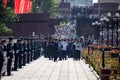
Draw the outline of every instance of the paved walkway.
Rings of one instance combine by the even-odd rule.
[[[9,76],[6,76],[2,77],[2,80],[97,80],[96,76],[94,74],[91,70],[90,68],[89,70],[88,64],[84,64],[86,63],[82,60],[78,61],[74,61],[72,60],[74,59],[70,58],[67,60],[60,61],[56,62],[54,62],[51,60],[49,60],[43,57],[42,57],[37,60],[32,62],[26,66],[21,69],[20,69],[17,71],[13,71],[12,74],[14,75],[7,77]]]

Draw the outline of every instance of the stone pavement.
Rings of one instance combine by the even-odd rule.
[[[94,74],[90,68],[89,68],[88,64],[85,64],[84,60],[77,61],[73,61],[73,60],[74,59],[70,58],[67,60],[60,61],[56,62],[51,61],[53,60],[49,60],[46,58],[42,57],[37,60],[32,62],[26,66],[21,69],[20,69],[17,71],[12,71],[12,74],[14,75],[10,76],[6,76],[2,77],[2,80],[97,80],[96,76]]]

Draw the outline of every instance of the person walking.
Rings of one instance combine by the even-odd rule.
[[[58,57],[58,43],[57,39],[55,39],[54,46],[54,62],[56,62]]]
[[[61,40],[59,38],[58,45],[58,54],[59,60],[62,60],[62,52],[61,48],[62,48]]]
[[[52,39],[51,39],[48,44],[49,57],[49,60],[53,60],[54,47],[54,43]]]
[[[67,57],[67,54],[66,56],[67,52],[66,53],[68,44],[65,39],[64,40],[63,39],[61,43],[62,45],[62,49],[61,47],[62,53],[62,59],[64,60],[65,59],[66,61]]]
[[[74,60],[80,60],[81,55],[82,47],[80,40],[76,40],[74,44],[73,43],[75,51],[74,54]]]

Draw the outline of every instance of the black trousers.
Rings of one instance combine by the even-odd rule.
[[[30,52],[27,52],[27,63],[31,62],[30,61]]]
[[[80,60],[80,56],[81,54],[80,50],[74,50],[74,60]]]
[[[18,64],[18,53],[15,53],[15,57],[14,64],[14,70],[17,70]]]
[[[59,50],[58,53],[59,60],[62,60],[62,50]]]
[[[4,61],[1,61],[0,64],[0,76],[1,78],[2,69]]]
[[[80,50],[76,50],[77,52],[77,59],[80,59],[81,55],[81,51]]]
[[[12,62],[12,58],[10,58],[12,57],[8,58],[7,67],[7,75],[11,75],[11,70]]]
[[[31,62],[33,59],[33,51],[31,49],[30,60]]]
[[[26,62],[26,52],[23,52],[23,66],[25,66]]]
[[[58,51],[54,51],[54,61],[57,61],[58,55]]]
[[[54,51],[52,50],[50,51],[49,49],[49,58],[50,60],[53,59],[54,55]]]
[[[62,50],[62,59],[65,59],[66,61],[67,57],[66,53],[67,55],[66,51]]]
[[[22,63],[23,57],[21,51],[19,54],[19,68],[22,68]]]

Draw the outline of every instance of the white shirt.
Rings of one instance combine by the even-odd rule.
[[[68,43],[64,41],[61,42],[62,46],[62,50],[66,51],[67,49]]]
[[[74,46],[75,44],[75,50],[78,50],[82,51],[82,46],[80,42],[76,43],[75,41]]]

